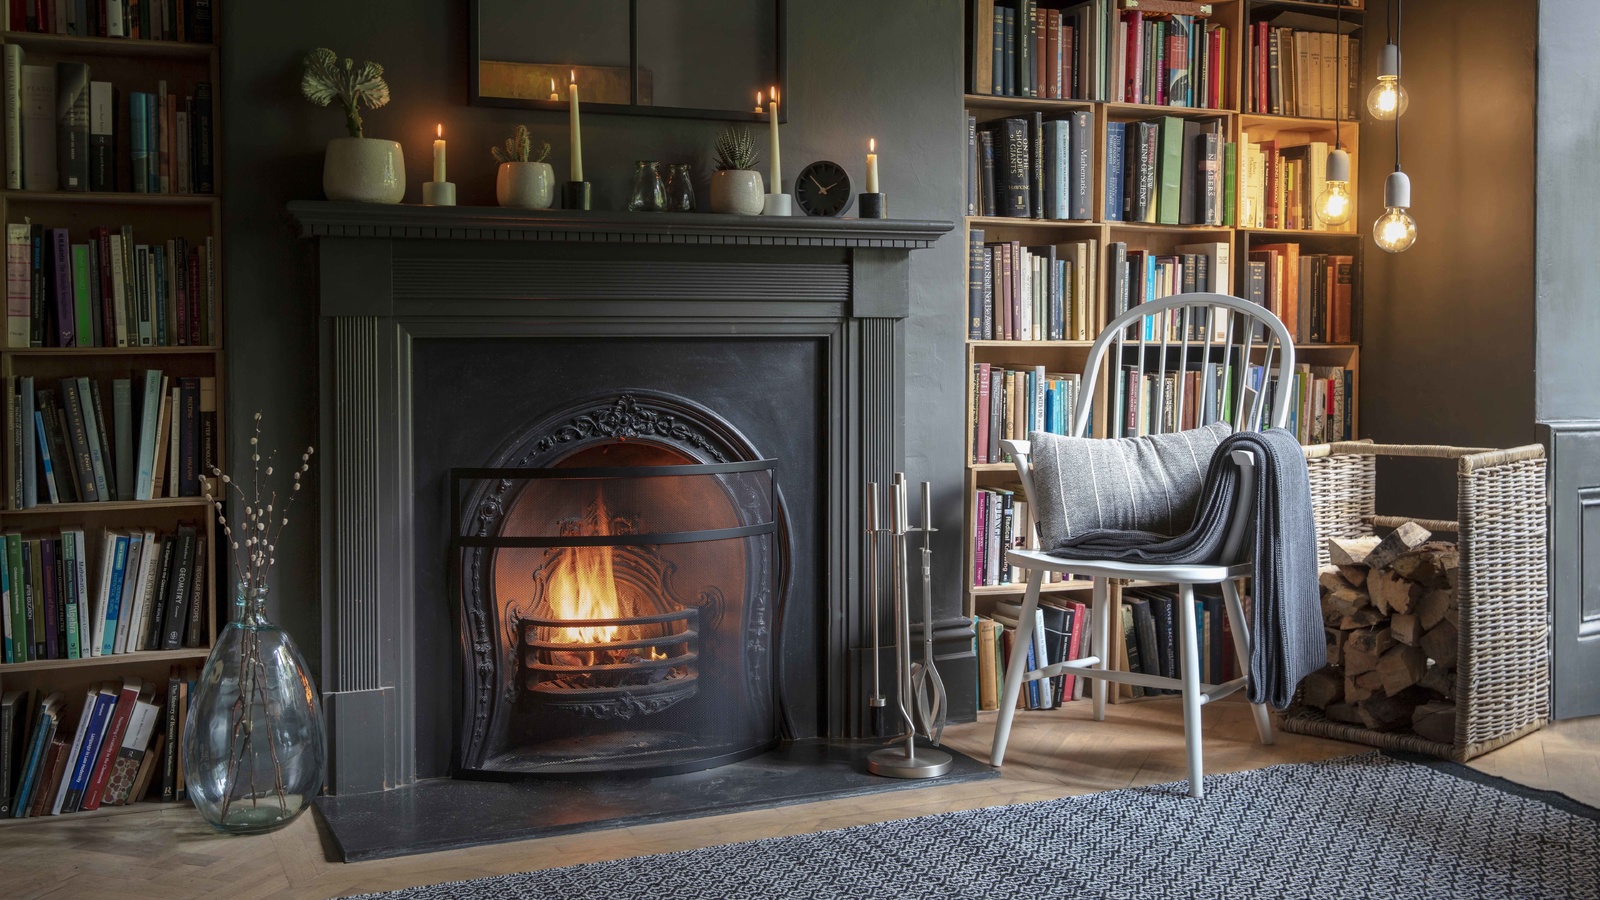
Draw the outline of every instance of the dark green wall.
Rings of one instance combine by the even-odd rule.
[[[494,167],[487,150],[521,121],[550,144],[558,177],[567,171],[566,115],[471,107],[467,103],[469,10],[466,0],[282,0],[229,3],[222,20],[226,263],[232,459],[244,456],[243,424],[254,410],[265,411],[269,445],[295,448],[317,439],[317,322],[310,248],[293,238],[283,210],[288,200],[320,198],[322,147],[344,132],[339,112],[313,107],[299,96],[300,60],[316,46],[384,65],[394,98],[388,107],[365,114],[368,136],[400,141],[407,155],[408,202],[420,202],[420,184],[429,177],[434,125],[443,122],[449,142],[449,170],[463,204],[493,204]],[[960,4],[955,2],[870,4],[825,0],[790,3],[788,121],[783,130],[783,160],[789,179],[807,161],[826,158],[841,162],[861,182],[867,137],[879,139],[883,184],[895,216],[952,220],[965,210]],[[958,611],[964,358],[964,254],[958,237],[913,255],[913,315],[908,324],[907,443],[911,478],[935,481],[946,612]],[[703,174],[697,190],[703,200],[716,122],[590,115],[584,121],[585,166],[599,208],[620,209],[625,203],[634,159],[696,163]],[[273,591],[276,613],[313,661],[320,658],[315,476],[299,516],[279,549],[280,571]],[[717,47],[689,45],[686,53],[715,54]]]

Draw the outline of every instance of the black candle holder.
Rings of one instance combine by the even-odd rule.
[[[886,194],[881,192],[864,192],[859,194],[857,206],[858,218],[865,219],[881,219],[888,218]]]
[[[562,208],[588,211],[591,207],[591,183],[584,181],[569,181],[563,185],[562,200]]]

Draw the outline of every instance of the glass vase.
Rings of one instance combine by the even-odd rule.
[[[632,191],[628,205],[630,211],[660,212],[666,207],[665,187],[659,168],[659,163],[655,161],[637,161]]]
[[[325,775],[326,749],[319,694],[301,654],[289,636],[265,617],[266,585],[240,585],[233,615],[208,657],[185,720],[182,748],[189,797],[210,825],[225,833],[258,833],[282,827],[307,809],[322,787]]]
[[[669,173],[666,191],[667,201],[665,210],[673,212],[693,212],[695,208],[695,196],[692,182],[691,167],[687,164],[669,166]]]

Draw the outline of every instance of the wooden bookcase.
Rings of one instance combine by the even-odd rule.
[[[194,247],[212,239],[216,299],[210,327],[215,342],[205,346],[21,348],[0,345],[0,376],[31,375],[42,382],[74,374],[103,380],[134,375],[135,370],[158,369],[172,377],[192,376],[215,378],[217,465],[225,464],[227,425],[224,350],[225,297],[222,225],[223,169],[222,151],[223,113],[220,88],[220,4],[211,0],[213,43],[89,37],[0,30],[0,44],[20,45],[27,65],[72,61],[87,62],[93,81],[110,81],[116,88],[115,154],[118,192],[0,190],[0,218],[7,224],[27,222],[51,228],[67,228],[73,242],[86,241],[90,228],[130,226],[141,243],[184,237]],[[170,533],[180,525],[194,525],[205,538],[204,647],[149,651],[76,659],[58,659],[0,664],[0,690],[63,691],[66,702],[62,728],[75,729],[83,695],[90,685],[129,674],[164,684],[171,665],[200,666],[211,650],[226,612],[219,598],[228,556],[219,547],[215,513],[203,496],[89,503],[42,503],[31,509],[0,508],[0,532],[51,534],[65,527],[83,528],[91,560],[98,559],[103,531],[144,529]],[[193,92],[194,84],[207,81],[212,87],[213,194],[140,193],[125,189],[130,185],[128,92],[155,90],[162,79],[180,96]],[[189,803],[148,801],[70,814],[72,819],[185,806]],[[51,820],[44,818],[0,818],[0,826]],[[91,567],[91,587],[99,579]]]
[[[1335,31],[1335,6],[1300,0],[1226,0],[1212,4],[1212,22],[1229,27],[1232,44],[1225,62],[1232,74],[1230,102],[1222,109],[1174,107],[1120,102],[1045,99],[964,94],[965,112],[979,123],[1038,111],[1049,117],[1080,110],[1092,111],[1096,138],[1091,160],[1093,220],[1075,221],[965,216],[966,234],[982,228],[986,242],[1018,240],[1025,246],[1092,239],[1098,242],[1100,261],[1091,295],[1099,307],[1091,312],[1091,340],[1110,318],[1106,250],[1111,242],[1125,242],[1129,249],[1169,253],[1175,245],[1202,242],[1228,243],[1235,292],[1242,295],[1247,253],[1264,244],[1298,242],[1306,252],[1352,255],[1356,266],[1351,344],[1297,344],[1296,361],[1318,366],[1338,366],[1354,371],[1353,405],[1360,394],[1361,264],[1371,216],[1357,208],[1341,230],[1329,231],[1147,224],[1107,220],[1105,213],[1107,121],[1133,122],[1164,116],[1223,119],[1225,141],[1266,141],[1281,133],[1294,135],[1289,141],[1335,141],[1336,120],[1246,113],[1243,86],[1249,59],[1248,23],[1287,12],[1326,20],[1326,31]],[[997,598],[1021,599],[1023,584],[975,586],[975,491],[1017,482],[1012,463],[973,463],[971,456],[974,404],[969,400],[963,441],[965,525],[963,541],[966,615],[990,615]],[[973,365],[987,363],[1018,367],[1044,365],[1049,372],[1082,373],[1091,342],[966,340],[965,364],[967,397],[973,396]],[[1362,119],[1337,122],[1342,145],[1350,154],[1353,180],[1359,172],[1359,135]],[[1368,57],[1379,49],[1362,30],[1364,9],[1340,10],[1345,29],[1361,39],[1361,54]],[[1095,435],[1109,434],[1105,378],[1101,378],[1091,427]],[[1044,584],[1044,594],[1076,593],[1087,604],[1089,587],[1087,580]],[[952,301],[967,307],[966,281]],[[1345,62],[1361,75],[1359,59]],[[1040,6],[1062,7],[1070,4],[1045,1]],[[964,119],[959,140],[968,142]],[[1120,12],[1124,0],[1111,4]],[[1359,435],[1359,413],[1353,421]]]

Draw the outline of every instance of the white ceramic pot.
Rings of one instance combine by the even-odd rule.
[[[345,137],[330,140],[325,153],[323,184],[325,193],[329,200],[395,204],[402,201],[406,187],[403,154],[400,143],[387,140]]]
[[[730,213],[744,215],[758,215],[762,213],[764,202],[764,188],[761,173],[753,170],[719,170],[711,177],[710,196],[711,211],[715,213]]]
[[[496,186],[497,199],[500,206],[511,208],[545,209],[552,207],[554,191],[553,169],[547,162],[505,162],[498,167]]]

